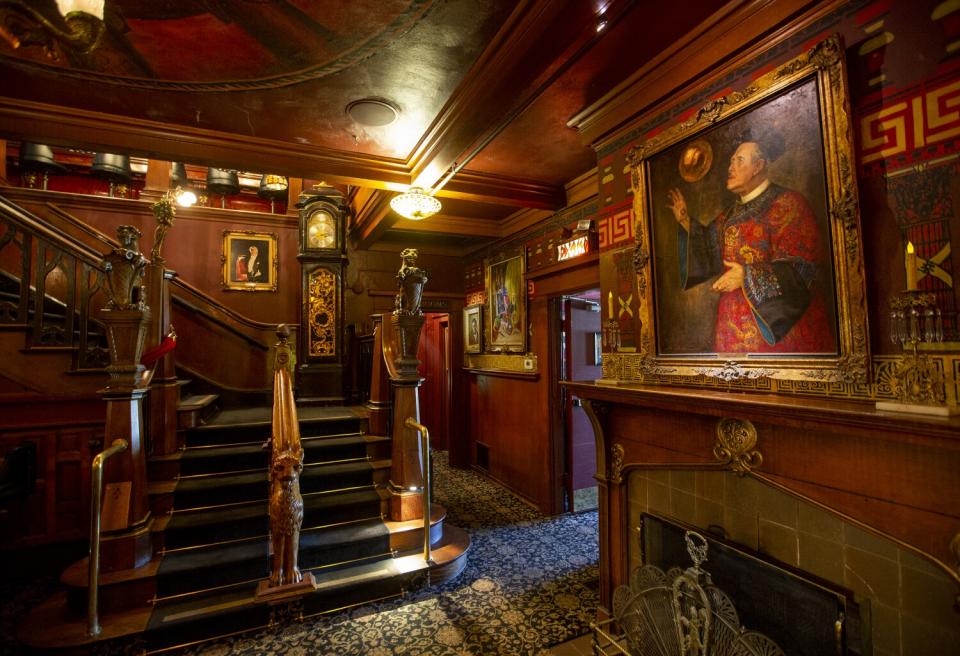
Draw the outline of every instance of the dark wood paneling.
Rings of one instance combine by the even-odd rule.
[[[0,513],[0,544],[3,548],[22,547],[83,538],[88,533],[90,492],[90,468],[92,457],[102,445],[105,404],[97,399],[42,399],[32,396],[7,397],[0,401],[0,413],[4,418],[5,427],[0,432],[0,458],[24,441],[37,444],[37,479],[35,491],[24,499],[8,502]]]
[[[296,259],[298,231],[295,217],[205,208],[178,209],[174,225],[167,234],[163,252],[167,268],[174,270],[182,278],[227,307],[253,320],[272,323],[297,323],[299,315],[299,290],[300,268]],[[4,189],[3,194],[19,205],[58,226],[63,224],[46,205],[51,203],[110,237],[115,237],[118,225],[135,225],[141,232],[140,249],[148,255],[152,247],[155,222],[148,202],[16,189]],[[228,229],[275,233],[278,237],[278,292],[225,291],[221,288],[223,231]],[[109,247],[74,234],[100,252],[105,252]]]
[[[475,445],[478,440],[489,446],[489,474],[510,489],[537,505],[541,512],[548,514],[559,512],[554,500],[556,487],[548,414],[549,385],[544,375],[532,380],[484,374],[480,372],[472,372],[469,386],[470,432],[472,449],[471,458],[476,463]],[[542,367],[546,357],[547,323],[547,303],[542,300],[531,303],[529,316],[532,326],[531,352],[538,353]]]

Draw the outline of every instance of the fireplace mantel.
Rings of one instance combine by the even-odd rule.
[[[601,600],[608,610],[614,588],[628,579],[627,544],[634,534],[628,517],[627,474],[634,469],[732,470],[759,479],[926,557],[959,586],[957,552],[960,534],[960,419],[882,413],[869,403],[655,386],[565,383],[571,392],[585,401],[597,438],[597,477],[600,490]],[[721,445],[717,430],[722,422],[729,440]],[[756,445],[748,445],[755,430]]]

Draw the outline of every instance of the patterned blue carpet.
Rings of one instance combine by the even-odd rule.
[[[208,656],[245,655],[330,656],[457,655],[546,655],[548,647],[588,632],[598,603],[597,586],[598,531],[596,511],[547,518],[480,475],[447,467],[446,453],[436,452],[434,461],[435,501],[447,507],[449,522],[468,531],[473,541],[466,568],[455,580],[393,600],[299,622],[291,621],[272,630],[205,643],[183,653]],[[2,612],[0,630],[7,637],[16,619],[15,613]],[[111,652],[137,653],[135,644],[126,649],[116,644]],[[6,642],[0,652],[11,653],[12,645]]]

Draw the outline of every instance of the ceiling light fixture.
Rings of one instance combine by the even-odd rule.
[[[368,127],[383,127],[394,123],[400,115],[400,109],[392,102],[386,99],[374,97],[369,97],[350,102],[346,107],[346,112],[351,119],[360,125]]]
[[[401,216],[411,220],[423,220],[439,212],[441,208],[440,201],[424,192],[421,187],[411,187],[407,192],[395,196],[390,202],[391,208]]]

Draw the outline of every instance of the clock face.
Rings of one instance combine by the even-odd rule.
[[[318,209],[311,213],[306,225],[306,234],[307,248],[316,249],[328,249],[337,247],[337,228],[336,221],[329,211],[322,209]]]

